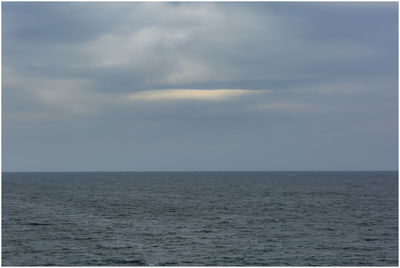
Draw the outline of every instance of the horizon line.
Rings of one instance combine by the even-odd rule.
[[[93,173],[97,172],[108,173],[118,173],[122,172],[133,173],[146,173],[155,172],[159,173],[164,172],[173,172],[180,173],[178,172],[185,173],[194,172],[198,173],[203,172],[258,172],[398,172],[398,169],[382,169],[360,170],[338,170],[340,169],[334,170],[313,170],[308,170],[153,170],[155,171],[147,170],[89,170],[72,170],[64,171],[60,170],[38,171],[6,171],[2,170],[1,173],[76,173],[80,172],[85,173]]]

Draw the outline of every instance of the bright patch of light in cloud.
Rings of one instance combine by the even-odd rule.
[[[210,90],[200,89],[169,89],[167,90],[155,90],[143,91],[135,93],[130,94],[129,98],[133,100],[148,101],[158,101],[181,100],[219,100],[246,95],[260,94],[261,93],[266,92],[266,90],[259,90],[237,89],[214,89]]]

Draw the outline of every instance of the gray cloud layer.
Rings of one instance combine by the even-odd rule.
[[[7,170],[259,170],[322,169],[397,169],[397,3],[78,3],[10,3],[3,3],[3,166]]]

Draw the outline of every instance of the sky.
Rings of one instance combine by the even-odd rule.
[[[398,170],[398,15],[396,2],[252,2],[237,3],[121,2],[2,2],[2,171],[205,171],[332,170]]]

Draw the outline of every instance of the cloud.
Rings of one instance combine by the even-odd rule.
[[[3,71],[3,87],[9,89],[4,92],[4,98],[8,100],[3,104],[5,119],[28,121],[55,119],[64,119],[71,116],[77,116],[94,115],[106,101],[104,94],[95,91],[92,80],[77,78],[38,77],[25,76],[18,72],[6,67]]]
[[[341,33],[342,29],[332,29],[332,22],[337,22],[336,13],[332,15],[324,5],[309,5],[301,9],[296,5],[283,5],[279,8],[271,4],[211,3],[138,3],[107,3],[85,4],[81,3],[55,4],[29,4],[7,3],[4,8],[4,64],[36,74],[62,78],[75,77],[91,80],[96,91],[124,91],[166,88],[233,88],[232,84],[248,81],[260,81],[279,80],[284,83],[299,77],[317,77],[334,74],[339,78],[351,72],[373,72],[387,53],[388,49],[379,47],[375,36],[368,35],[368,42],[354,38],[349,33],[332,41],[325,38],[334,30]],[[351,33],[382,32],[380,24],[374,22],[381,18],[369,17],[371,28],[367,31],[352,28]],[[329,28],[320,27],[312,19],[320,8],[329,20],[320,21]],[[309,9],[313,11],[311,19],[304,15],[300,20],[297,11],[305,12]],[[351,27],[354,15],[348,11],[345,18]]]
[[[224,100],[236,97],[248,95],[253,95],[267,92],[264,90],[259,90],[237,89],[214,89],[210,90],[208,89],[168,89],[166,90],[152,90],[137,92],[128,95],[129,99],[136,101],[158,101],[191,100],[200,100],[204,101],[215,100]]]
[[[229,89],[163,89],[127,92],[104,92],[96,90],[96,85],[92,80],[80,78],[34,77],[26,76],[11,68],[3,68],[3,87],[8,89],[3,96],[8,101],[3,104],[5,120],[30,121],[64,120],[68,118],[75,118],[80,120],[87,117],[97,117],[113,111],[133,109],[147,113],[151,111],[150,103],[156,105],[162,103],[168,103],[172,104],[178,102],[182,104],[192,101],[207,102],[223,101],[227,102],[235,100],[235,107],[224,107],[229,110],[244,108],[246,103],[258,101],[250,96],[263,96],[269,90]]]
[[[16,147],[14,167],[19,167],[21,157],[26,155],[29,144],[36,144],[38,150],[57,148],[55,153],[33,155],[44,163],[56,159],[56,153],[73,148],[67,141],[75,136],[76,150],[72,155],[64,154],[84,164],[90,157],[82,158],[84,146],[91,144],[96,151],[107,147],[116,153],[91,154],[100,167],[109,163],[95,158],[100,155],[111,156],[110,165],[130,162],[122,168],[131,169],[131,164],[142,159],[144,151],[149,154],[148,166],[153,165],[154,155],[166,155],[158,164],[165,162],[165,158],[180,164],[179,158],[189,151],[203,153],[210,162],[231,161],[231,149],[237,144],[242,146],[237,155],[245,155],[243,162],[247,168],[258,162],[260,167],[264,167],[265,159],[277,159],[271,145],[283,156],[280,166],[288,168],[287,155],[303,152],[297,145],[315,144],[315,138],[323,130],[332,131],[332,146],[321,140],[327,151],[360,141],[359,137],[365,137],[365,142],[359,144],[363,151],[371,149],[370,158],[368,168],[375,167],[374,161],[382,162],[384,150],[377,152],[374,148],[386,148],[391,152],[397,148],[397,24],[397,3],[156,3],[129,2],[119,3],[41,3],[5,2],[2,7],[3,24],[2,85],[4,143],[9,148]],[[163,147],[164,143],[179,146],[185,137],[193,150],[183,146],[181,153],[174,155],[175,147]],[[222,154],[220,159],[212,158],[204,147],[208,144]],[[309,161],[324,159],[321,155],[309,152]],[[353,130],[353,136],[340,140],[346,134],[343,130]],[[120,155],[121,148],[126,150],[125,158]],[[247,154],[242,154],[244,148],[252,148]],[[346,146],[352,152],[357,150],[351,146]],[[148,148],[158,142],[153,151]],[[48,145],[49,139],[53,139],[53,146]],[[335,155],[342,159],[343,152]],[[368,131],[375,128],[379,133]]]

